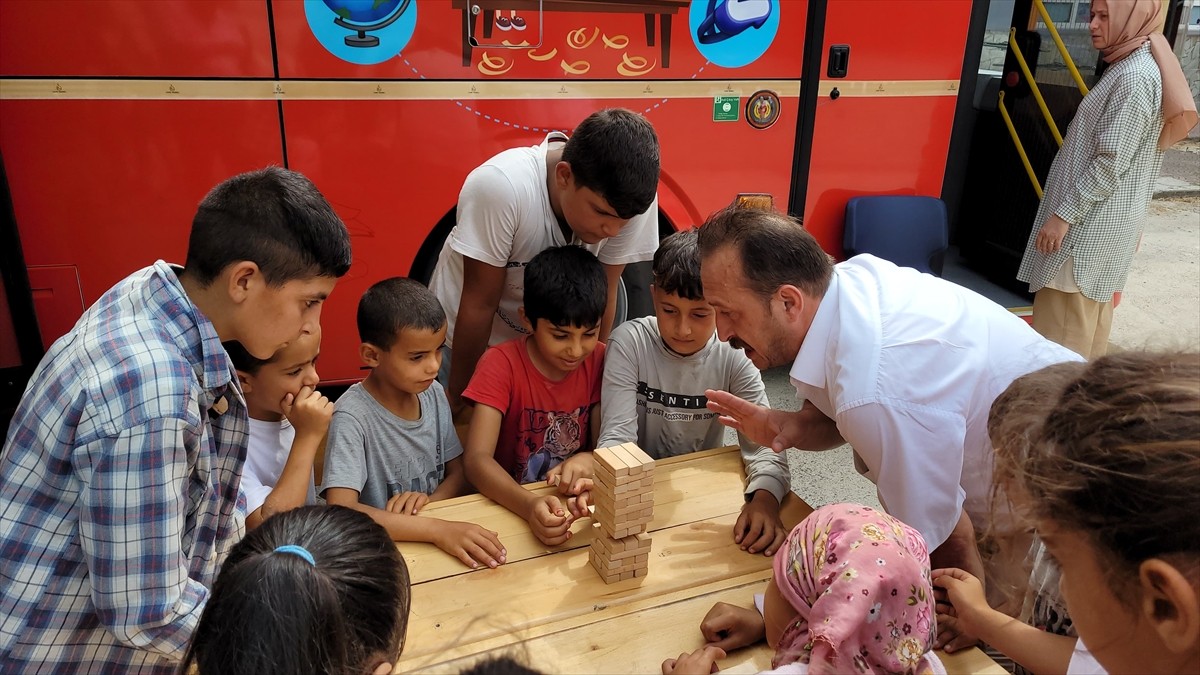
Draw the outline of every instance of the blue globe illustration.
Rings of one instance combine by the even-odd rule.
[[[324,4],[344,20],[365,24],[375,23],[389,16],[399,5],[402,0],[323,0]]]

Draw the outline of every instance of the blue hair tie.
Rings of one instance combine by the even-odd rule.
[[[301,546],[288,544],[290,545],[282,545],[274,549],[274,553],[285,553],[294,555],[303,559],[311,565],[315,567],[315,561],[311,553]]]

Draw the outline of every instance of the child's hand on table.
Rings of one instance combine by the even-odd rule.
[[[726,654],[722,649],[710,645],[706,646],[689,654],[683,652],[677,659],[667,659],[662,664],[662,675],[707,675],[718,672],[717,660],[725,658]]]
[[[494,568],[506,562],[506,549],[502,546],[497,533],[471,523],[452,521],[442,521],[436,529],[433,543],[447,553],[457,558],[472,569],[483,565]]]
[[[763,616],[755,609],[739,607],[719,601],[707,613],[701,623],[701,632],[708,645],[729,651],[757,643],[765,638],[765,622]]]
[[[393,496],[389,499],[386,505],[386,510],[393,513],[416,515],[429,501],[429,496],[420,492],[405,492]]]

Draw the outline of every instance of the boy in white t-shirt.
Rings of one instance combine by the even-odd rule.
[[[608,284],[608,297],[599,339],[606,339],[615,314],[618,280],[626,264],[651,260],[658,243],[657,188],[659,173],[659,145],[654,129],[643,116],[621,108],[596,111],[580,123],[569,140],[562,133],[550,133],[540,145],[511,149],[494,156],[469,174],[460,193],[455,225],[444,245],[429,286],[448,313],[444,366],[438,378],[445,384],[455,418],[461,421],[466,403],[460,398],[486,348],[526,334],[518,314],[524,295],[524,267],[533,256],[546,249],[576,242],[595,254],[604,266]]]
[[[333,402],[316,390],[319,379],[315,366],[320,349],[321,335],[319,325],[314,332],[302,334],[265,361],[253,357],[237,342],[226,343],[225,347],[236,370],[246,403],[249,417],[249,439],[241,484],[247,500],[247,528],[255,528],[271,515],[307,504],[316,504],[313,474],[313,467],[317,450],[328,429],[334,408]]]

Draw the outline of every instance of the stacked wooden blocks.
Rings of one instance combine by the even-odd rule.
[[[653,516],[654,460],[632,442],[618,446],[597,449],[594,453],[594,482],[592,500],[595,507],[594,518],[599,522],[601,531],[594,536],[589,554],[589,560],[606,583],[644,576],[647,572],[651,540],[645,531]]]

